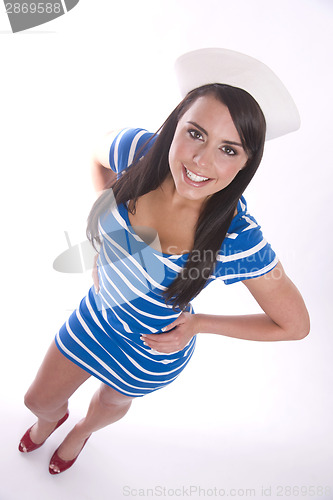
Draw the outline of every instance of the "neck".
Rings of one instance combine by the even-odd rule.
[[[163,182],[160,187],[164,197],[168,203],[170,208],[182,210],[186,210],[190,211],[199,215],[207,199],[197,200],[191,200],[180,196],[176,189],[173,179],[170,173]]]

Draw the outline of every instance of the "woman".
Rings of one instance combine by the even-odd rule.
[[[105,190],[95,202],[88,219],[87,236],[98,250],[97,264],[93,272],[94,285],[56,336],[32,385],[26,394],[25,403],[39,419],[20,440],[19,451],[29,452],[38,448],[68,417],[68,398],[91,374],[103,381],[101,387],[93,397],[86,416],[75,426],[52,456],[49,467],[50,474],[57,474],[71,467],[91,434],[126,415],[133,399],[159,389],[172,382],[184,369],[192,355],[197,333],[213,333],[242,339],[271,341],[303,339],[309,332],[309,318],[302,297],[287,276],[255,220],[248,212],[242,193],[258,168],[263,152],[267,123],[270,136],[290,132],[290,120],[281,127],[281,106],[290,115],[290,102],[286,104],[284,87],[277,85],[271,70],[265,81],[267,67],[247,56],[220,49],[193,52],[195,63],[194,75],[204,74],[205,82],[200,80],[171,114],[156,135],[140,129],[127,129],[106,138],[106,144],[97,153],[92,170],[96,191]],[[242,280],[263,310],[263,314],[243,316],[194,314],[190,300],[214,279],[221,279],[227,284]],[[257,94],[255,98],[242,88],[226,84],[228,70],[234,75],[236,66],[242,79],[247,63],[251,66],[250,81],[257,79],[257,86],[271,84],[275,111]],[[185,59],[185,81],[191,72]]]

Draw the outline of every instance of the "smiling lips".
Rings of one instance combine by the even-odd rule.
[[[206,177],[200,176],[196,174],[183,165],[185,173],[186,178],[196,184],[201,184],[206,182],[212,179],[210,179]]]

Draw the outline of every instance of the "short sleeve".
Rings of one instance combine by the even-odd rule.
[[[231,284],[240,281],[261,276],[272,270],[279,261],[274,251],[264,237],[261,228],[253,216],[251,216],[247,210],[246,200],[242,197],[238,205],[238,212],[231,224],[224,240],[217,258],[215,269],[212,278],[217,278],[223,280],[225,284]]]
[[[142,129],[136,129],[128,128],[120,131],[114,138],[110,147],[109,160],[110,166],[113,171],[119,174],[130,165],[132,164],[136,154],[154,134]],[[147,152],[154,142],[155,138],[153,138],[142,151],[142,157]]]

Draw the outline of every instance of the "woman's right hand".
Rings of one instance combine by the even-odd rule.
[[[97,254],[94,258],[94,264],[92,272],[93,283],[95,288],[96,294],[98,294],[99,290],[99,280],[97,266],[97,262],[99,255]]]

